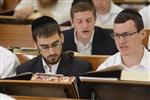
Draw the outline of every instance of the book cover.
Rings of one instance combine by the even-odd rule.
[[[116,66],[113,66],[103,69],[99,71],[93,71],[85,73],[84,73],[81,75],[80,80],[89,80],[87,79],[94,80],[117,80],[115,79],[121,80],[136,81],[150,81],[150,71],[129,71],[123,70],[124,68],[120,65]]]
[[[84,73],[80,76],[93,77],[100,77],[103,78],[101,77],[105,78],[109,78],[107,77],[112,78],[120,78],[121,74],[121,72],[123,68],[122,66],[112,66],[110,67],[109,67],[99,71],[93,71]]]

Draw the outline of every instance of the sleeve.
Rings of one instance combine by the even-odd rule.
[[[101,70],[107,68],[106,66],[110,66],[109,62],[110,64],[110,58],[107,59],[100,65],[98,67],[96,70],[96,71]]]
[[[139,12],[141,15],[143,19],[144,23],[144,27],[146,28],[150,28],[150,24],[148,20],[150,19],[150,15],[149,10],[150,12],[150,6],[148,6],[144,8],[139,11]]]
[[[1,62],[1,64],[0,77],[1,78],[11,77],[16,75],[16,68],[20,63],[16,55],[14,54],[10,55],[9,56],[4,58],[4,60],[2,57]]]

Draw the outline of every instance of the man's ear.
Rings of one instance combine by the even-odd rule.
[[[71,17],[70,23],[71,21],[71,26],[74,27],[73,17],[72,19]]]
[[[37,43],[38,42],[34,41],[33,40],[35,48],[37,48]]]
[[[145,39],[148,34],[147,33],[145,29],[141,30],[141,36],[142,40]]]
[[[62,32],[60,36],[61,36],[61,40],[63,44],[64,42],[64,34]]]

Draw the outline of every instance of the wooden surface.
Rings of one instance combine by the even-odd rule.
[[[57,82],[53,81],[55,82],[47,81],[38,81],[22,80],[0,80],[0,82],[1,86],[0,86],[2,93],[9,94],[9,95],[26,96],[34,96],[51,97],[59,97],[66,98],[67,96],[68,95],[72,98],[78,98],[78,94],[75,93],[78,91],[76,91],[73,83],[71,82]],[[67,95],[66,94],[66,92],[64,92],[64,89],[67,89],[65,90],[70,92],[67,92]]]
[[[150,4],[150,0],[112,0],[115,2],[113,3],[120,4],[146,4],[144,5]]]
[[[94,72],[96,70],[98,66],[104,62],[109,56],[110,55],[93,55],[87,56],[81,55],[77,55],[74,57],[78,58],[82,60],[89,61],[92,65]]]
[[[66,98],[61,98],[47,97],[43,97],[35,96],[37,97],[33,96],[11,96],[13,97],[17,100],[80,100],[82,99],[78,99]]]
[[[90,80],[92,81],[86,80],[81,82],[87,83],[88,83],[88,84],[93,90],[94,91],[97,93],[97,100],[149,100],[150,96],[149,93],[150,95],[150,82],[131,81],[126,81],[116,80],[110,81],[112,80],[100,80],[96,81]]]
[[[29,25],[18,25],[4,24],[0,24],[0,41],[1,45],[8,48],[11,47],[31,47],[33,48],[34,46],[32,38],[31,30],[31,26]]]
[[[7,48],[12,47],[29,47],[34,48],[34,46],[32,38],[31,26],[30,24],[20,23],[16,24],[15,21],[14,17],[10,16],[0,16],[0,41],[1,45]],[[144,29],[146,30],[148,34],[146,38],[145,37],[143,44],[144,42],[144,44],[147,49],[148,40],[148,36],[150,33],[150,29]],[[61,26],[61,30],[63,30],[71,28],[72,27],[65,26]]]

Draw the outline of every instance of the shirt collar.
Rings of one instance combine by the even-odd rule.
[[[144,54],[139,65],[135,65],[138,67],[142,67],[141,66],[145,68],[146,69],[150,70],[150,61],[149,63],[150,57],[150,53],[144,46]],[[117,65],[120,65],[126,68],[127,68],[122,62],[121,54],[119,51],[117,54],[118,58],[117,56],[115,63],[116,61]],[[131,68],[136,68],[134,66]],[[128,69],[129,69],[129,68],[128,67]]]
[[[144,54],[140,63],[140,65],[141,65],[147,69],[150,69],[150,53],[144,46]]]

